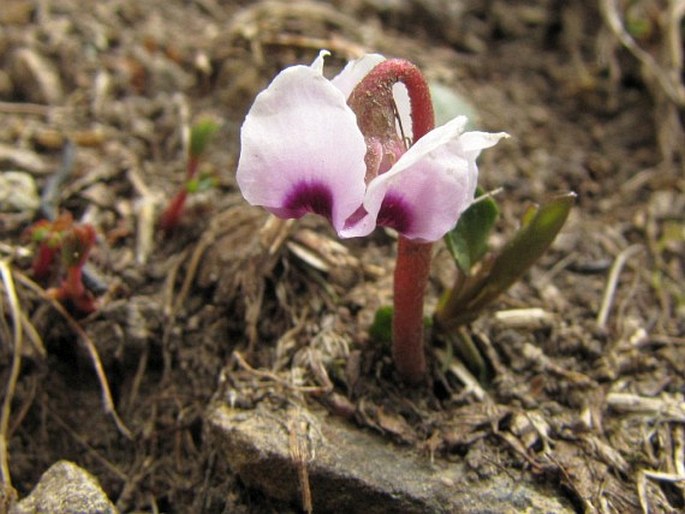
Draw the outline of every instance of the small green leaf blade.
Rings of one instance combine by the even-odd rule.
[[[552,243],[565,223],[576,198],[576,193],[567,193],[556,197],[540,207],[534,213],[529,210],[525,216],[525,223],[498,255],[492,265],[486,283],[479,296],[479,304],[485,300],[490,301],[510,287],[517,280],[536,262]]]
[[[192,158],[197,158],[201,156],[205,150],[207,145],[213,136],[219,129],[219,124],[215,121],[208,118],[199,120],[191,129],[190,142],[190,147],[189,151]]]
[[[468,275],[473,265],[483,258],[488,249],[488,238],[499,215],[499,210],[496,203],[492,197],[484,197],[476,200],[461,216],[455,228],[446,234],[444,238],[447,247],[459,268],[463,273]],[[476,196],[482,196],[483,192],[479,187]]]
[[[371,338],[379,343],[389,345],[392,341],[392,330],[393,306],[382,306],[376,311],[373,322],[369,330],[369,334]]]

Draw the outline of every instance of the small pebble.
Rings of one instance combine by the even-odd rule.
[[[23,212],[28,211],[33,212],[37,210],[40,204],[40,199],[34,178],[30,174],[19,171],[5,171],[0,174],[0,212]]]

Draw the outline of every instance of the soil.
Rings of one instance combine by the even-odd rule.
[[[114,0],[106,2],[4,0],[0,15],[0,169],[27,171],[42,191],[54,174],[69,174],[59,191],[59,208],[96,227],[99,240],[89,259],[90,275],[101,282],[98,311],[85,317],[59,310],[43,294],[54,282],[33,282],[30,272],[31,248],[21,234],[39,216],[33,207],[0,213],[1,253],[12,269],[26,336],[6,436],[10,480],[19,497],[25,497],[51,463],[68,458],[93,473],[121,512],[285,512],[297,510],[246,486],[208,440],[206,412],[218,389],[246,408],[263,401],[329,412],[427,458],[464,461],[473,481],[499,475],[531,477],[582,512],[682,512],[685,507],[685,296],[684,292],[685,208],[682,149],[682,113],[608,29],[595,2],[405,1],[256,2],[224,0]],[[377,308],[390,303],[395,237],[381,230],[365,240],[338,241],[328,224],[311,216],[294,223],[275,220],[244,202],[235,183],[239,127],[255,95],[286,65],[311,62],[321,48],[329,48],[328,74],[366,50],[415,61],[430,80],[448,87],[474,106],[478,128],[512,134],[479,161],[484,189],[505,188],[497,197],[502,211],[492,243],[496,249],[516,229],[526,208],[559,192],[576,191],[578,201],[561,235],[539,263],[468,328],[490,372],[481,385],[464,385],[443,342],[431,346],[431,382],[411,389],[395,377],[388,348],[370,340],[367,332]],[[218,179],[215,188],[191,196],[181,227],[168,236],[153,228],[158,215],[185,179],[184,142],[190,124],[206,115],[222,123],[201,164]],[[7,384],[16,347],[6,277],[0,304],[0,379]],[[456,272],[444,247],[438,244],[427,305],[433,306]],[[643,1],[650,31],[637,42],[657,57],[665,38],[659,32],[657,2]],[[112,393],[110,410],[89,344],[96,349]]]

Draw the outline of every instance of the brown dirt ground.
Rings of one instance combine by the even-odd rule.
[[[685,509],[683,484],[665,477],[683,477],[685,362],[683,267],[685,202],[681,155],[664,156],[658,101],[632,58],[611,39],[594,2],[476,2],[364,0],[290,3],[219,0],[116,0],[104,2],[4,0],[0,23],[0,142],[23,153],[0,158],[1,170],[27,169],[42,188],[48,176],[61,167],[65,140],[76,142],[71,178],[61,191],[60,206],[96,226],[100,240],[89,262],[107,285],[99,311],[79,321],[102,359],[117,410],[133,439],[126,438],[103,408],[101,389],[81,336],[27,283],[29,256],[19,235],[33,219],[30,212],[1,213],[2,256],[11,257],[21,308],[47,351],[27,350],[12,404],[8,451],[12,483],[23,497],[51,463],[67,457],[91,471],[123,512],[282,512],[287,508],[244,487],[206,442],[203,415],[224,369],[242,402],[256,402],[264,385],[232,353],[237,351],[281,379],[329,389],[327,397],[296,397],[304,405],[322,404],[333,412],[351,410],[354,423],[440,459],[466,459],[476,479],[500,473],[526,473],[554,487],[580,511],[639,513],[643,498],[655,513]],[[234,181],[239,125],[255,94],[285,65],[311,61],[321,46],[333,51],[329,72],[365,49],[416,61],[429,78],[454,88],[478,109],[481,128],[508,131],[513,137],[485,155],[480,165],[485,188],[505,187],[499,198],[503,212],[494,245],[512,231],[527,206],[556,192],[575,190],[579,200],[562,235],[538,264],[470,328],[493,373],[481,401],[436,360],[432,385],[409,391],[394,378],[387,349],[368,344],[366,332],[376,307],[389,302],[394,241],[382,232],[366,240],[337,242],[325,223],[308,218],[297,224],[277,223],[243,203]],[[193,198],[182,228],[170,238],[147,234],[153,214],[173,194],[184,176],[182,127],[205,113],[224,123],[203,164],[220,178],[218,188]],[[0,380],[7,383],[12,355],[11,320],[4,295],[0,328]],[[544,324],[511,325],[494,315],[500,310],[537,307],[549,313]],[[452,281],[453,270],[442,247],[438,250],[429,303]],[[596,322],[612,265],[624,258],[606,324]],[[264,253],[263,240],[274,242],[275,253]]]

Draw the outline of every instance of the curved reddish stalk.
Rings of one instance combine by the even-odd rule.
[[[392,349],[395,366],[402,377],[407,381],[413,383],[419,382],[424,377],[427,368],[424,347],[423,320],[423,308],[425,292],[429,276],[432,253],[432,243],[415,243],[401,236],[398,243],[398,251],[394,277],[394,311],[392,327],[393,343]]]
[[[425,375],[427,368],[424,348],[423,303],[429,275],[432,252],[432,243],[417,243],[400,236],[394,278],[394,312],[392,325],[393,357],[397,370],[404,380],[413,383],[421,381]],[[363,135],[389,138],[396,137],[392,88],[395,83],[401,82],[406,86],[411,104],[412,131],[415,142],[435,127],[434,113],[429,88],[423,76],[416,66],[407,61],[399,59],[389,59],[378,64],[353,91],[348,102],[350,106],[358,115],[358,122]],[[370,102],[374,105],[373,109],[365,108]]]

